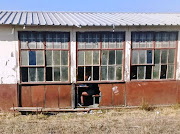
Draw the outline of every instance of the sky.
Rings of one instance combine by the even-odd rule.
[[[17,11],[15,10],[22,11],[63,11],[90,12],[155,12],[176,13],[180,13],[180,0],[0,0],[0,10],[4,10]]]

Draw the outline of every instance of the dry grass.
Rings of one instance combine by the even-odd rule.
[[[169,108],[157,108],[152,111],[148,111],[137,109],[126,109],[95,111],[89,114],[85,113],[60,113],[56,115],[49,116],[40,114],[38,116],[34,115],[21,115],[16,113],[16,117],[13,117],[13,113],[0,113],[0,134],[9,133],[19,134],[38,133],[48,134],[61,133],[69,134],[74,133],[91,133],[104,134],[108,133],[129,134],[149,134],[154,133],[152,134],[167,133],[180,133],[180,109],[171,107]]]

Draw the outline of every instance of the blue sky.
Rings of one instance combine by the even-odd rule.
[[[0,10],[14,10],[41,11],[72,11],[91,12],[119,12],[177,12],[175,13],[180,12],[180,0],[0,0]]]

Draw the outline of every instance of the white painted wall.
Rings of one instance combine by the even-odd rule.
[[[70,32],[70,43],[71,41],[70,50],[71,63],[70,72],[70,76],[71,82],[76,82],[76,32],[95,31],[113,31],[113,27],[82,27],[80,28],[76,27],[44,26],[28,26],[24,29],[23,30],[23,26],[15,26],[14,33],[12,33],[13,26],[5,26],[1,25],[0,28],[0,84],[14,84],[19,82],[20,81],[19,70],[19,56],[18,35],[18,31],[57,31]],[[125,31],[126,35],[125,40],[126,38],[125,47],[125,63],[124,80],[128,82],[129,80],[130,82],[130,71],[131,43],[131,32],[134,31],[179,31],[180,34],[180,27],[166,26],[157,26],[159,27],[151,26],[140,26],[138,27],[117,27],[116,26],[115,31]],[[177,64],[176,79],[180,80],[180,47],[178,47],[177,60]],[[180,43],[180,35],[179,33],[178,40],[179,45]]]

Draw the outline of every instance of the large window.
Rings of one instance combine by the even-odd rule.
[[[55,82],[53,81],[60,82],[68,82],[69,80],[69,33],[57,32],[19,32],[20,48],[20,64],[21,82]]]
[[[91,76],[91,81],[118,81],[123,80],[123,67],[124,47],[125,33],[123,32],[86,32],[82,33],[77,33],[77,64],[78,68],[77,75],[77,80],[80,81],[86,81],[85,76],[87,75]]]
[[[136,79],[141,80],[148,79],[152,79],[156,80],[157,79],[174,79],[175,75],[175,66],[177,39],[177,32],[132,32],[132,48],[131,69],[131,79]]]

